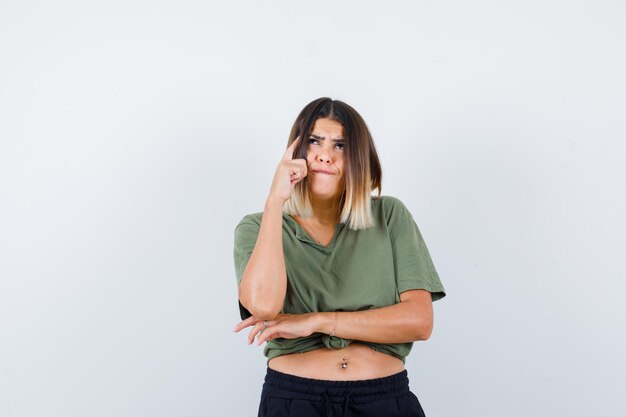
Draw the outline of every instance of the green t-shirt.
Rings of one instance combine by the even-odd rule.
[[[410,212],[399,199],[389,196],[372,196],[371,205],[375,226],[368,229],[355,231],[343,224],[337,224],[331,243],[326,247],[319,244],[287,213],[283,213],[283,247],[288,283],[282,313],[299,314],[312,312],[357,311],[389,306],[400,302],[399,294],[410,289],[424,289],[431,292],[433,302],[443,298],[446,294],[422,236]],[[278,338],[267,341],[264,351],[267,361],[281,355],[308,351],[323,347],[338,349],[346,347],[352,340],[321,333],[314,333],[309,336],[295,339]],[[241,281],[245,269],[256,243],[263,212],[245,215],[234,230],[234,261],[238,286]],[[381,344],[364,341],[358,341],[378,351],[395,356],[404,362],[414,343]],[[242,320],[252,315],[239,303],[240,313]]]

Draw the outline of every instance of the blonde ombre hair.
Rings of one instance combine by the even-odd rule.
[[[356,230],[369,228],[375,226],[371,208],[372,191],[377,189],[379,197],[382,189],[382,172],[380,162],[370,132],[362,117],[349,105],[338,100],[323,97],[313,101],[304,107],[298,116],[289,134],[288,147],[300,135],[302,139],[292,155],[294,159],[306,159],[308,144],[308,140],[316,120],[322,118],[333,120],[341,124],[343,128],[345,144],[345,159],[346,167],[344,179],[345,187],[338,204],[340,212],[339,223],[346,223],[350,229]],[[291,215],[297,215],[303,217],[311,217],[313,213],[310,197],[308,175],[296,185],[290,197],[283,206],[283,211]]]

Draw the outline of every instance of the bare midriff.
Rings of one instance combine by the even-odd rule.
[[[400,359],[385,353],[375,351],[366,345],[357,342],[353,342],[343,349],[330,349],[325,347],[302,353],[296,353],[278,356],[269,361],[268,367],[279,372],[307,378],[341,381],[370,379],[379,378],[395,374],[404,370],[404,364]]]

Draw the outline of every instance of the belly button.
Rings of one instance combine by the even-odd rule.
[[[341,367],[344,369],[346,369],[348,365],[347,363],[347,359],[348,358],[344,357],[342,359]]]

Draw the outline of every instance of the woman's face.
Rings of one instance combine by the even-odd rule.
[[[319,118],[315,122],[310,135],[307,139],[308,143],[307,148],[307,159],[309,183],[311,192],[317,197],[328,198],[335,198],[341,195],[345,187],[344,179],[345,151],[346,141],[343,136],[343,128],[341,124],[336,121],[325,118]]]

